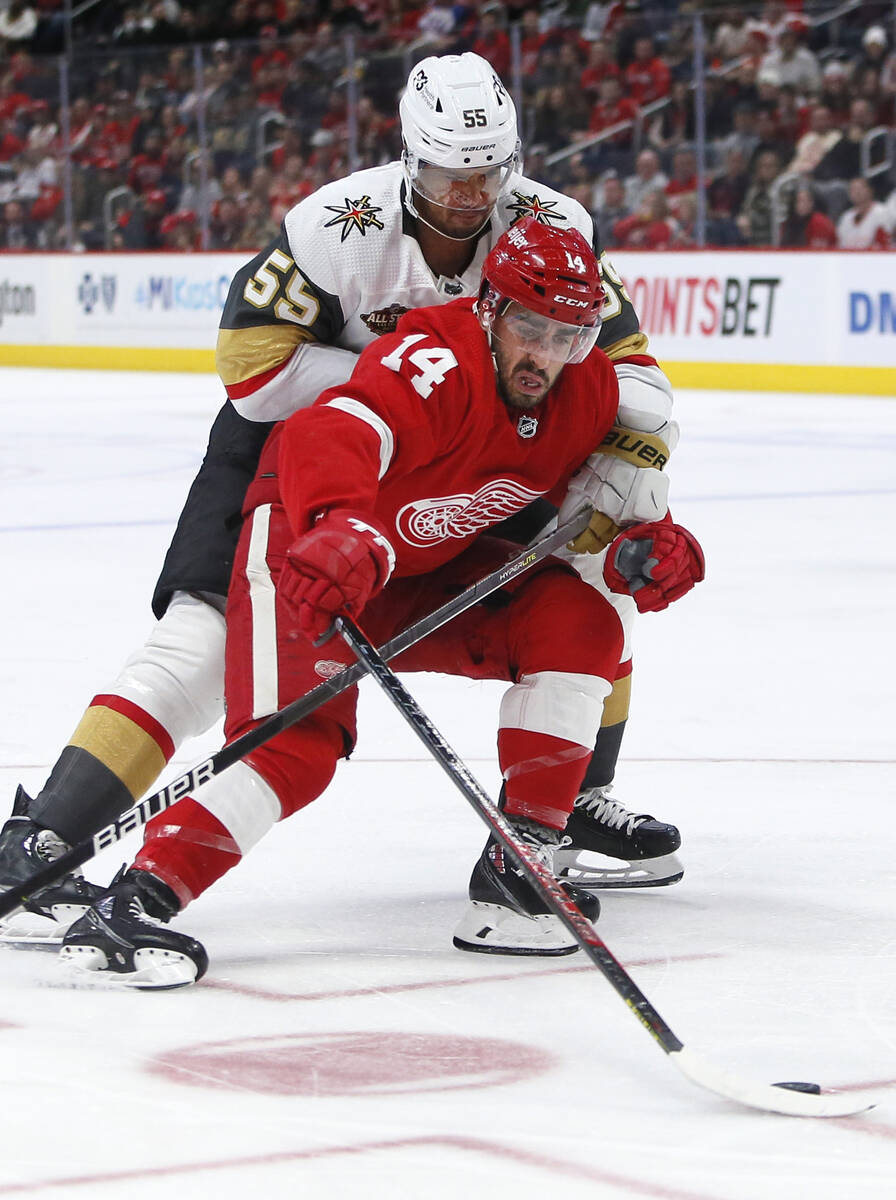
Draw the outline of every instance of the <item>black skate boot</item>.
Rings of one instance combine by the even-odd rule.
[[[59,881],[28,896],[21,907],[8,916],[0,919],[0,943],[42,946],[59,944],[66,929],[87,910],[95,898],[102,894],[102,889],[90,883],[78,872],[71,872]],[[71,848],[55,833],[30,819],[28,809],[32,801],[20,785],[16,793],[12,814],[0,831],[0,892],[23,884]]]
[[[189,985],[202,977],[208,966],[207,954],[200,943],[187,935],[162,927],[181,909],[176,896],[166,884],[148,872],[123,868],[100,898],[67,932],[60,953],[60,964],[71,977],[89,978],[106,986],[144,989],[170,989]]]
[[[681,843],[680,833],[675,826],[661,822],[647,814],[633,814],[609,796],[610,786],[585,788],[578,796],[566,827],[570,844],[559,849],[555,857],[555,868],[559,877],[584,888],[622,888],[664,886],[679,881],[683,875],[683,866],[675,854]],[[607,858],[622,861],[625,865],[606,862]]]
[[[469,886],[470,905],[455,932],[453,943],[458,949],[487,953],[521,955],[563,955],[575,952],[580,947],[562,922],[548,910],[521,870],[497,840],[490,837],[473,871]],[[523,818],[514,818],[513,823],[522,840],[554,871],[553,860],[557,850],[566,840],[560,832]],[[600,907],[596,896],[572,887],[565,887],[567,892],[590,922],[598,919]]]

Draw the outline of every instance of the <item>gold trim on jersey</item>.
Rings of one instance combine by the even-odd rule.
[[[640,331],[606,347],[602,346],[599,347],[608,357],[612,362],[633,354],[643,354],[647,352],[648,338],[646,334]]]
[[[158,777],[166,763],[164,753],[153,738],[129,718],[103,705],[94,705],[87,709],[69,742],[70,746],[83,750],[99,760],[119,778],[135,800],[145,793]]]
[[[255,326],[239,329],[219,329],[215,354],[216,369],[225,386],[232,386],[277,367],[292,355],[298,345],[315,340],[308,330],[293,324]]]

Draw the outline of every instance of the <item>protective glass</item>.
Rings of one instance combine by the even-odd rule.
[[[411,185],[418,194],[429,202],[457,211],[493,207],[503,191],[517,161],[513,156],[505,162],[486,167],[468,168],[447,168],[420,161],[409,164]]]
[[[573,364],[582,362],[595,346],[601,325],[585,327],[567,324],[531,311],[512,301],[500,315],[496,315],[496,307],[479,305],[480,322],[493,339],[554,362]]]

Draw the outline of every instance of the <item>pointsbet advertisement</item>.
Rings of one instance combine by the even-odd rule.
[[[622,279],[650,340],[650,348],[679,385],[774,390],[869,392],[896,396],[896,257],[890,253],[710,252],[653,254],[626,252],[612,258],[612,267]]]
[[[896,257],[892,253],[714,251],[658,253],[624,251],[607,256],[606,269],[617,286],[624,286],[650,339],[650,349],[679,387],[896,395]],[[216,331],[232,276],[247,255],[199,254],[4,255],[0,260],[0,365],[213,371]]]

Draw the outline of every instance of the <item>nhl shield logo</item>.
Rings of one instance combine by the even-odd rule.
[[[517,427],[518,434],[521,438],[528,439],[534,436],[538,427],[538,422],[537,418],[527,415],[523,415],[519,419]]]

